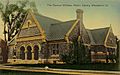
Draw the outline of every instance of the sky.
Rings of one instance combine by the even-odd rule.
[[[109,27],[111,24],[114,34],[120,38],[120,28],[119,30],[120,24],[120,0],[28,0],[31,1],[35,1],[37,8],[40,14],[53,18],[63,21],[67,21],[69,20],[76,19],[76,10],[78,9],[82,9],[84,11],[84,15],[83,20],[84,24],[87,29],[96,29],[98,28]],[[0,20],[1,25],[0,26],[0,36],[1,38],[3,33],[2,28],[3,30],[2,24],[2,20]],[[1,2],[6,3],[7,0],[0,0]],[[9,1],[14,3],[15,1],[19,1],[17,0],[9,0]]]

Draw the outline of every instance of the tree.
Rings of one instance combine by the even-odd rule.
[[[70,48],[72,50],[69,50],[69,51],[62,54],[61,55],[61,59],[64,61],[62,62],[66,62],[68,64],[74,64],[87,63],[88,59],[88,57],[87,55],[86,57],[87,53],[85,46],[83,44],[82,40],[80,41],[79,42],[77,38],[72,40],[72,44],[70,44],[69,43],[69,47],[71,45],[73,48],[74,49]],[[88,51],[88,53],[89,53],[89,52]]]
[[[23,22],[26,14],[26,9],[25,8],[28,2],[28,0],[20,1],[19,1],[14,4],[9,2],[9,0],[8,0],[7,4],[4,6],[5,5],[0,2],[0,10],[2,19],[4,23],[4,38],[6,42],[8,40],[9,41],[17,34],[19,29]],[[6,36],[7,34],[8,38]]]
[[[77,53],[78,60],[78,64],[81,63],[85,63],[86,61],[86,52],[87,54],[86,49],[83,43],[82,39],[81,39],[78,44],[78,52],[77,50],[78,54]]]
[[[74,56],[76,60],[77,65],[78,64],[83,63],[87,63],[88,59],[87,56],[88,58],[89,51],[88,50],[83,43],[82,36],[79,42],[78,39],[74,39],[73,41],[74,49]]]
[[[61,58],[61,60],[67,64],[76,64],[76,59],[75,59],[73,50],[68,51],[70,52],[66,52],[62,54],[60,54]]]

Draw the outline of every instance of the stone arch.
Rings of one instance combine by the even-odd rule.
[[[37,60],[39,59],[40,55],[41,47],[39,43],[38,44],[34,44],[33,48],[34,54],[34,59]]]
[[[39,46],[38,45],[34,45],[34,59],[37,60],[38,60],[39,54]]]
[[[24,60],[25,58],[25,48],[26,47],[22,46],[20,48],[20,59]]]
[[[26,48],[27,52],[27,59],[30,60],[32,59],[32,46],[30,45],[29,44]]]

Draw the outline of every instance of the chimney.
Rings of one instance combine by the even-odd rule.
[[[83,11],[84,10],[78,9],[76,11],[76,19],[80,19],[82,23],[83,21]]]

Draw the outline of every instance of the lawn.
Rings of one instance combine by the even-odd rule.
[[[78,65],[74,64],[15,64],[17,65],[13,64],[15,65],[9,65],[12,66],[19,66],[32,67],[36,67],[45,68],[43,67],[48,66],[50,68],[64,69],[69,69],[82,70],[99,70],[112,71],[120,71],[119,64],[115,64],[111,63],[113,64],[109,63],[110,64],[103,63],[99,63],[93,64],[95,63],[90,63],[88,64],[76,64]]]

